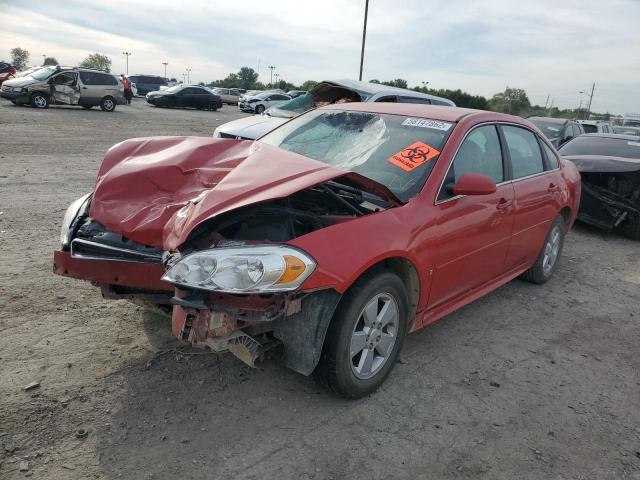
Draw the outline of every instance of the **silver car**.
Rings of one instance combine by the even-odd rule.
[[[284,94],[272,92],[264,92],[251,97],[244,97],[238,104],[239,109],[246,112],[250,112],[260,114],[269,108],[281,105],[291,100],[290,96]]]
[[[336,81],[324,81],[318,84],[305,95],[300,96],[276,106],[270,105],[260,112],[257,108],[258,102],[244,104],[242,98],[238,106],[245,111],[252,111],[265,114],[240,119],[220,125],[214,132],[214,137],[221,138],[256,139],[264,135],[294,117],[317,106],[329,103],[339,103],[345,101],[414,103],[455,106],[455,103],[447,99],[406,89],[397,88],[375,83],[363,82],[351,80],[338,80]]]
[[[230,105],[233,104],[238,104],[240,96],[238,89],[232,88],[214,88],[213,92],[221,98],[222,102]]]
[[[15,104],[29,104],[37,108],[48,108],[50,104],[78,105],[88,109],[98,105],[103,111],[110,112],[114,111],[118,103],[124,104],[124,92],[123,85],[115,75],[96,70],[74,67],[51,66],[38,69],[25,76],[4,82],[0,91],[0,96],[9,100]]]

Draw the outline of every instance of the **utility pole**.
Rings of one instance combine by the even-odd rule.
[[[592,99],[594,94],[595,86],[595,81],[592,86],[591,94],[589,96],[589,102],[587,108],[587,112],[586,117],[587,121],[589,119],[592,102]]]
[[[166,80],[167,76],[167,68],[168,62],[164,61],[166,62],[162,62],[162,63],[164,66],[164,77]]]
[[[187,79],[187,83],[189,84],[191,83],[190,80],[190,74],[191,68],[186,68]]]
[[[546,100],[545,103],[545,109],[546,109],[550,98],[550,94],[549,92]]]
[[[275,74],[276,82],[276,87],[278,84],[278,77],[281,75],[278,73]]]
[[[273,71],[276,67],[271,65],[267,67],[270,69],[270,87],[274,86],[273,85]]]
[[[362,43],[361,54],[360,65],[359,76],[359,80],[362,81],[363,68],[364,56],[365,47],[366,33],[369,0],[365,0],[365,11],[363,28]]]
[[[132,53],[127,51],[123,51],[122,54],[125,55],[126,59],[126,75],[128,75],[128,61],[129,57]]]
[[[551,104],[549,106],[548,113],[547,111],[547,116],[549,116],[551,111],[553,107],[554,101],[556,99],[552,98],[551,100]]]

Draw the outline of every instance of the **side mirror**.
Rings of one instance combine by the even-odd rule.
[[[453,195],[488,195],[496,192],[497,188],[496,184],[492,179],[485,175],[477,173],[467,172],[462,174],[458,182],[453,185],[450,190]]]

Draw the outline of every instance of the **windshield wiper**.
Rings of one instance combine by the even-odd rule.
[[[327,184],[344,192],[346,192],[352,195],[352,198],[360,203],[367,201],[376,205],[383,208],[388,208],[392,204],[387,200],[380,196],[361,189],[356,187],[346,185],[333,181],[328,181]]]
[[[337,184],[331,184],[334,182],[327,182],[326,184],[320,185],[320,188],[352,211],[358,216],[364,215],[369,212],[357,205],[348,201],[336,192],[334,188],[340,189],[341,186]],[[357,199],[352,196],[348,198],[351,198],[357,201]]]

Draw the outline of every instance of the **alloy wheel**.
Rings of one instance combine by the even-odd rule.
[[[557,260],[560,248],[561,238],[561,234],[560,227],[556,225],[552,230],[546,242],[542,266],[545,275],[549,275]]]
[[[349,357],[352,372],[358,379],[367,379],[372,377],[380,371],[390,357],[398,337],[399,319],[399,309],[396,299],[388,293],[381,293],[370,299],[360,313],[351,337]]]

